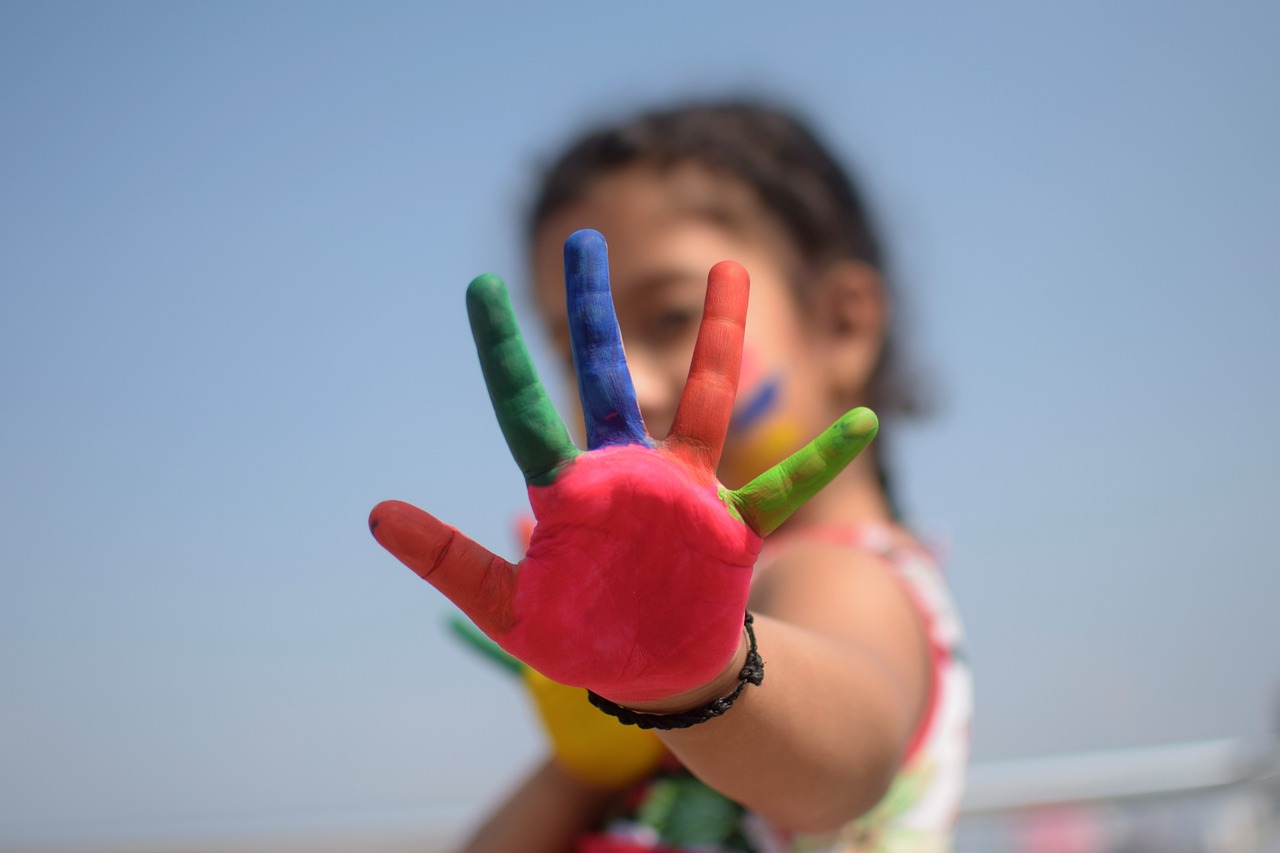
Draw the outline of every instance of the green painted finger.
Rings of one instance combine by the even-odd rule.
[[[878,419],[870,409],[858,408],[847,413],[806,446],[741,488],[726,495],[745,523],[762,536],[774,531],[801,506],[825,486],[851,462],[874,438],[878,429]]]
[[[478,629],[470,620],[458,613],[453,613],[448,620],[448,625],[455,635],[469,646],[501,667],[518,676],[526,669],[526,665],[502,649]]]
[[[473,280],[467,290],[467,305],[473,336],[494,410],[509,448],[529,485],[549,485],[562,465],[578,454],[560,417],[540,381],[524,343],[504,283],[495,275],[482,275]]]

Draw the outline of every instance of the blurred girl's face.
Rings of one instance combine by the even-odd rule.
[[[737,487],[790,453],[830,423],[841,408],[829,399],[814,342],[792,283],[801,269],[800,260],[781,228],[763,214],[750,191],[738,182],[691,165],[660,171],[640,165],[597,180],[583,199],[549,218],[534,236],[533,252],[536,304],[575,389],[565,308],[562,249],[564,238],[579,228],[594,228],[608,241],[613,298],[637,399],[650,434],[659,439],[668,433],[685,382],[702,312],[707,273],[716,262],[728,259],[741,263],[750,274],[751,288],[742,371],[734,417],[719,473],[726,486]]]

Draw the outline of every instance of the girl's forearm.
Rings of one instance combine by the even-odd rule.
[[[662,739],[690,770],[715,789],[778,824],[797,831],[818,832],[834,829],[867,810],[881,798],[897,768],[916,716],[908,694],[888,664],[860,646],[759,616],[755,628],[765,667],[764,683],[749,687],[724,716],[688,729],[661,732]]]

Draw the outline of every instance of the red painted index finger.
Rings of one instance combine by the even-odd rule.
[[[740,370],[749,290],[749,275],[739,263],[723,260],[709,271],[704,311],[691,363],[688,379],[680,400],[666,444],[674,454],[692,466],[714,475],[722,450],[732,413]]]

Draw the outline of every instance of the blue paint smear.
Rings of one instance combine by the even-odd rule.
[[[776,404],[780,391],[781,380],[776,377],[771,377],[764,382],[759,389],[739,407],[737,407],[732,417],[729,428],[731,432],[738,432],[748,429],[762,419]]]

